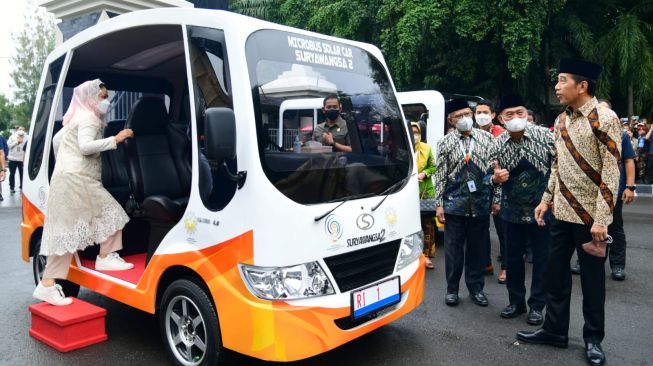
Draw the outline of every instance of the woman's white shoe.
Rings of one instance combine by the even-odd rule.
[[[33,297],[46,302],[52,305],[59,306],[63,306],[68,305],[72,303],[72,298],[65,296],[62,290],[62,287],[58,284],[49,287],[43,286],[40,281],[33,293]]]
[[[128,270],[133,268],[135,266],[131,263],[127,263],[121,258],[117,252],[113,252],[108,254],[105,258],[102,258],[98,255],[96,259],[95,266],[95,270],[106,271],[115,271]]]

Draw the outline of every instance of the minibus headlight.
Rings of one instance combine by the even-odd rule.
[[[404,238],[400,246],[397,267],[397,271],[401,270],[414,261],[418,259],[423,252],[423,231],[418,232]]]
[[[295,299],[334,294],[334,289],[325,273],[320,266],[318,262],[310,262],[304,264],[287,267],[262,267],[246,265],[241,265],[241,270],[244,278],[249,288],[255,296],[263,299],[272,300]]]

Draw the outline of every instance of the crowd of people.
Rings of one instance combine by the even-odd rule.
[[[426,268],[434,268],[436,226],[444,226],[444,247],[446,284],[445,305],[454,306],[460,303],[459,290],[462,275],[472,303],[487,307],[489,302],[484,290],[486,273],[493,273],[489,222],[492,217],[500,244],[501,269],[497,279],[507,287],[507,303],[499,316],[509,319],[525,314],[527,324],[542,326],[537,331],[520,331],[515,336],[522,342],[567,347],[569,322],[572,271],[580,274],[583,296],[585,356],[589,365],[604,365],[605,357],[601,344],[605,334],[605,261],[609,256],[613,280],[625,280],[626,237],[623,229],[622,206],[633,201],[636,181],[653,182],[653,145],[650,140],[653,130],[644,119],[620,121],[608,102],[594,97],[602,66],[582,60],[564,59],[560,61],[556,95],[565,109],[556,119],[552,129],[537,125],[533,115],[520,95],[506,95],[497,105],[487,100],[480,101],[473,110],[464,98],[453,99],[446,104],[446,121],[452,128],[433,148],[421,140],[422,128],[419,123],[411,123],[417,164],[420,198],[435,200],[435,213],[422,215]],[[109,104],[107,88],[97,79],[75,87],[73,102],[64,117],[64,128],[53,140],[55,152],[73,157],[93,155],[88,164],[94,176],[80,175],[74,159],[61,159],[73,163],[55,165],[47,206],[56,208],[45,223],[41,254],[49,256],[43,277],[34,293],[35,297],[56,305],[71,304],[53,280],[67,277],[70,256],[77,250],[94,243],[102,243],[95,269],[120,270],[131,268],[116,252],[122,247],[122,229],[129,218],[101,184],[98,152],[114,149],[134,132],[125,129],[116,136],[102,139],[100,133]],[[337,96],[324,98],[325,121],[314,131],[314,139],[341,152],[351,152],[346,123],[340,116],[342,108]],[[0,180],[4,180],[8,166],[11,193],[22,186],[22,167],[27,141],[24,127],[19,127],[6,143],[0,136]],[[532,260],[532,279],[528,296],[525,284],[525,257]],[[80,237],[74,220],[100,227],[84,231],[98,235]],[[69,186],[86,185],[88,196],[67,194]],[[103,202],[103,212],[94,212],[89,202]],[[62,238],[79,238],[69,247]],[[575,251],[579,262],[569,265]],[[72,210],[68,204],[71,199],[77,203]],[[102,223],[92,217],[102,217]]]
[[[433,221],[444,224],[445,269],[447,288],[444,301],[449,307],[459,304],[459,285],[462,273],[472,302],[480,306],[489,306],[484,290],[485,273],[492,273],[489,225],[492,216],[500,244],[501,269],[498,280],[507,286],[507,304],[500,314],[502,318],[514,318],[525,312],[528,325],[542,325],[539,330],[518,332],[516,338],[522,342],[567,347],[570,309],[572,267],[579,267],[583,294],[585,356],[589,365],[604,365],[605,357],[601,344],[604,337],[605,261],[609,256],[613,280],[625,280],[626,239],[621,215],[622,205],[634,200],[636,169],[641,182],[651,181],[653,161],[650,140],[652,130],[643,119],[621,122],[608,102],[595,98],[597,82],[603,67],[583,60],[564,59],[560,62],[556,94],[565,109],[556,119],[553,128],[538,126],[519,94],[502,97],[496,109],[492,101],[482,100],[473,111],[465,99],[453,99],[446,104],[447,123],[453,128],[434,145],[435,157],[428,164],[431,148],[419,139],[419,125],[413,124],[418,160],[421,189],[426,178],[434,176],[435,217],[421,218],[425,237],[432,237]],[[524,260],[528,257],[533,264],[530,291],[527,297]],[[425,255],[431,256],[436,252],[426,240]],[[569,265],[575,251],[579,263]],[[427,269],[433,267],[431,260],[426,260]]]

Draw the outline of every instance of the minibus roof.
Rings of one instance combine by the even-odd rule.
[[[159,8],[130,12],[101,22],[75,35],[54,49],[47,58],[46,63],[50,63],[70,50],[103,35],[125,29],[151,25],[192,25],[210,27],[224,30],[227,34],[233,32],[245,37],[258,30],[265,29],[274,29],[351,45],[361,48],[370,53],[387,67],[379,49],[373,45],[334,37],[277,24],[227,11],[218,10],[187,8]]]

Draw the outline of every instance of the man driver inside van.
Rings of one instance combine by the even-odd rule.
[[[323,112],[326,117],[325,121],[317,125],[313,133],[313,140],[317,141],[327,146],[332,146],[334,151],[345,152],[352,152],[351,144],[346,122],[340,115],[342,108],[338,95],[332,94],[324,98],[323,103]]]

